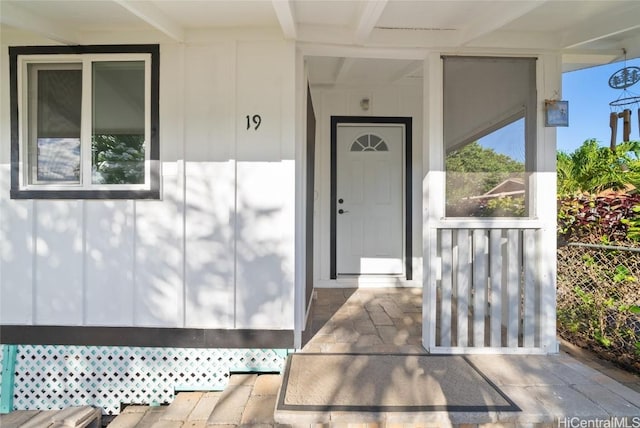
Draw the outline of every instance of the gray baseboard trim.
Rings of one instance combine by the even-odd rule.
[[[0,325],[0,344],[106,346],[159,347],[212,348],[247,348],[290,349],[294,347],[293,330],[213,329],[138,327],[59,326],[50,326]]]

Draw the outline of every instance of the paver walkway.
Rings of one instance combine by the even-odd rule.
[[[421,340],[422,328],[422,290],[418,288],[366,288],[350,289],[316,289],[317,297],[312,306],[312,318],[310,331],[305,332],[306,343],[303,348],[303,352],[343,353],[347,352],[370,353],[401,353],[406,354],[425,353]]]

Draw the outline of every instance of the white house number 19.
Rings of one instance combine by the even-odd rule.
[[[246,129],[249,130],[252,128],[256,130],[260,127],[262,119],[260,115],[256,114],[252,116],[246,114],[246,121],[247,125]]]

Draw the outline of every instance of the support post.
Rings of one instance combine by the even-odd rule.
[[[2,350],[3,354],[2,367],[2,380],[0,388],[0,414],[5,414],[11,412],[13,409],[13,399],[14,385],[15,367],[17,352],[17,345],[5,345]]]

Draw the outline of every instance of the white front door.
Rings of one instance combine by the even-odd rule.
[[[337,128],[336,177],[336,274],[341,275],[393,274],[398,275],[404,274],[403,241],[403,197],[404,193],[403,178],[403,158],[405,131],[404,125],[386,124],[339,124]]]

